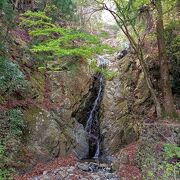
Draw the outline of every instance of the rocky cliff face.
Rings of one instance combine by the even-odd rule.
[[[106,84],[105,91],[102,108],[101,127],[104,140],[104,151],[110,153],[114,153],[124,146],[130,144],[138,139],[141,127],[141,118],[144,114],[153,113],[153,109],[149,91],[148,90],[145,82],[143,73],[140,68],[139,61],[131,54],[122,59],[114,61],[112,58],[110,68],[115,70],[119,72],[117,77],[116,77],[111,81],[107,81]]]
[[[28,147],[32,150],[37,157],[46,160],[63,155],[65,155],[71,152],[75,144],[74,143],[75,138],[73,130],[75,121],[72,117],[72,113],[80,106],[80,102],[84,95],[88,92],[91,81],[91,77],[90,72],[86,69],[85,65],[81,65],[78,70],[73,72],[69,71],[65,72],[49,72],[49,78],[48,82],[51,89],[47,93],[49,97],[44,97],[43,102],[43,106],[36,104],[29,108],[24,112],[24,119],[27,124],[28,129],[28,133],[26,135],[26,139]]]
[[[84,96],[87,94],[92,83],[92,75],[89,67],[83,59],[67,59],[68,64],[67,67],[54,69],[52,67],[61,67],[59,60],[48,63],[46,71],[40,68],[38,69],[34,60],[27,51],[28,37],[26,33],[17,30],[12,33],[11,43],[9,45],[9,58],[14,61],[14,63],[19,64],[19,66],[25,75],[28,82],[28,86],[24,91],[19,94],[14,94],[13,98],[8,96],[1,108],[2,122],[8,122],[8,118],[5,114],[11,109],[19,109],[22,111],[25,128],[22,143],[14,139],[9,142],[9,157],[12,157],[10,163],[19,170],[27,169],[37,162],[52,160],[56,157],[63,156],[73,152],[76,144],[76,135],[82,130],[77,128],[78,124],[72,116],[73,112],[77,111]],[[18,144],[18,146],[14,146],[14,144]],[[11,104],[11,100],[14,99]],[[11,150],[12,148],[16,150]]]

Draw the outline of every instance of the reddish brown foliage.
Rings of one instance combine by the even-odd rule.
[[[131,144],[122,149],[122,152],[127,154],[128,156],[128,161],[129,163],[125,165],[121,165],[119,169],[119,175],[120,177],[124,177],[129,180],[142,180],[141,172],[139,168],[133,165],[133,163],[135,159],[137,153],[138,147],[137,143],[132,143],[134,144]]]
[[[132,164],[132,160],[133,162],[134,160],[135,159],[138,148],[138,145],[136,143],[132,143],[134,144],[131,144],[122,149],[122,152],[126,153],[127,154],[128,154],[130,164]]]
[[[28,98],[29,99],[21,100],[17,100],[9,101],[5,104],[1,104],[0,107],[0,112],[8,110],[13,108],[20,107],[27,107],[35,103],[32,99]]]
[[[129,180],[142,180],[142,178],[140,170],[138,167],[129,165],[122,165],[119,170],[119,173],[120,177],[124,177]]]

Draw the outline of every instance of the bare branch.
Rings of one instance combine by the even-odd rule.
[[[93,12],[91,12],[88,19],[87,20],[88,22],[95,13],[103,10],[103,8],[99,8],[101,9],[94,9]],[[89,14],[88,12],[87,14]]]

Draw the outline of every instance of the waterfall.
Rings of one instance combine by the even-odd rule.
[[[86,123],[85,130],[88,134],[91,158],[98,159],[100,155],[100,148],[101,138],[100,129],[99,116],[99,112],[101,103],[103,96],[105,81],[104,75],[102,73],[98,73],[97,76],[98,89],[96,95],[95,102],[94,100],[93,105]],[[107,64],[106,59],[102,58],[104,57],[98,56],[98,63],[100,68],[105,68]]]

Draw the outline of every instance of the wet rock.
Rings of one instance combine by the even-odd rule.
[[[44,170],[43,175],[45,175],[49,172],[45,171]]]
[[[75,169],[76,168],[72,166],[68,168],[70,169],[67,170],[68,173],[72,173]]]
[[[109,173],[105,175],[107,179],[112,179],[114,176],[114,174],[110,173]]]
[[[81,180],[88,180],[88,178],[83,178],[82,176]]]
[[[99,167],[100,168],[104,169],[109,167],[109,165],[107,164],[100,164]]]
[[[98,175],[92,175],[90,176],[94,179],[92,180],[101,180],[101,177]]]
[[[43,175],[42,175],[38,177],[31,178],[31,180],[43,180],[47,178],[52,179],[62,180],[60,179],[68,180],[73,179],[90,180],[88,179],[97,180],[102,180],[106,179],[113,180],[119,180],[119,178],[116,173],[111,173],[108,171],[109,165],[107,164],[101,164],[93,162],[79,162],[74,166],[69,166],[61,167],[58,169],[48,171],[44,171]],[[90,167],[94,167],[95,169],[96,170],[91,172],[91,171]]]
[[[90,164],[89,162],[89,170],[92,172],[97,172],[100,168],[100,166],[96,163],[91,162]]]
[[[89,164],[87,163],[78,163],[77,166],[78,168],[84,171],[89,171]]]

